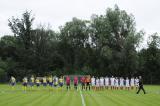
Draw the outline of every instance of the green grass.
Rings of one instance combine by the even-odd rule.
[[[22,91],[22,86],[17,84],[13,91],[13,89],[8,85],[6,84],[1,84],[0,87],[0,106],[83,106],[80,91],[73,91],[75,90],[68,91],[64,88],[63,87],[63,91],[57,90],[53,88],[51,89],[53,90],[48,90],[50,89],[49,87],[45,88],[42,85],[38,90],[35,86],[33,90],[29,90],[29,86],[26,93]],[[84,99],[85,105],[86,106],[160,106],[160,86],[154,86],[146,85],[145,87],[144,85],[146,92],[147,90],[147,94],[145,96],[142,92],[138,95],[137,95],[135,90],[130,91],[122,90],[112,91],[114,90],[94,91],[82,91],[82,95]]]

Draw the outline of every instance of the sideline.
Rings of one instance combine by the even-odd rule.
[[[86,106],[83,95],[81,89],[79,88],[81,98],[82,102],[82,106]]]

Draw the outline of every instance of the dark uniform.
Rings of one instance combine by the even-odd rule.
[[[143,81],[141,77],[139,80],[139,88],[137,92],[137,94],[139,94],[140,90],[144,90],[143,91],[145,95],[146,93],[143,87]]]

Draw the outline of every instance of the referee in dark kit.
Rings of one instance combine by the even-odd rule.
[[[146,93],[143,87],[143,81],[141,76],[139,76],[139,88],[137,92],[137,94],[139,94],[140,90],[144,90],[143,91],[145,95]]]

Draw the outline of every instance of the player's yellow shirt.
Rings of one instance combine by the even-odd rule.
[[[47,82],[46,78],[43,78],[43,83],[47,83]]]
[[[35,81],[34,77],[31,77],[31,82],[34,83],[34,79]]]
[[[27,78],[24,78],[23,81],[25,83],[29,82],[28,81]]]
[[[52,82],[52,78],[50,76],[49,78],[49,82]]]
[[[40,83],[39,79],[36,79],[36,83]]]
[[[61,77],[59,80],[60,83],[63,83],[63,79]]]

